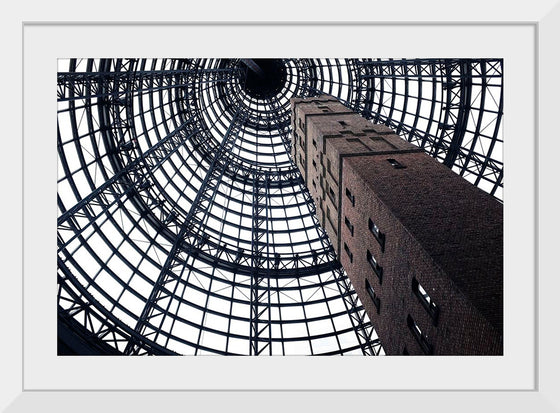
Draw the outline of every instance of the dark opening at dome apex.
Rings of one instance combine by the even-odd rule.
[[[284,86],[286,81],[286,69],[285,65],[281,59],[241,59],[247,68],[244,86],[244,90],[251,96],[258,99],[270,98],[278,94]]]

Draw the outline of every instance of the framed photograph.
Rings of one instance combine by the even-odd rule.
[[[69,10],[50,10],[37,20],[29,3],[12,8],[5,26],[5,38],[15,39],[9,48],[10,76],[22,82],[8,82],[6,96],[23,96],[5,109],[10,113],[8,152],[5,174],[8,194],[23,194],[10,199],[5,213],[8,230],[3,242],[7,255],[6,300],[1,304],[5,318],[7,349],[3,352],[2,397],[0,406],[7,412],[45,410],[69,411],[109,409],[161,410],[190,405],[212,411],[232,406],[255,410],[260,401],[273,410],[296,409],[299,405],[330,411],[348,408],[348,404],[363,407],[412,408],[428,411],[480,411],[490,406],[516,410],[559,411],[560,403],[554,391],[555,338],[553,296],[557,284],[553,269],[555,218],[553,197],[547,188],[555,188],[553,167],[556,141],[553,127],[558,89],[552,74],[558,60],[557,45],[560,4],[542,1],[513,10],[504,2],[492,1],[469,4],[469,9],[419,6],[414,2],[393,6],[360,3],[345,10],[319,9],[294,2],[284,3],[272,22],[254,5],[247,4],[248,15],[234,10],[234,5],[162,7],[147,15],[138,3],[133,10],[124,5],[107,4],[80,15]],[[175,357],[57,356],[56,249],[55,227],[57,182],[56,77],[63,59],[118,58],[244,58],[248,67],[259,58],[442,58],[503,58],[503,161],[506,166],[503,181],[504,219],[504,348],[502,356],[380,357],[222,357],[215,355]],[[266,93],[254,84],[249,93]],[[12,179],[13,170],[22,171],[22,176]],[[288,10],[298,10],[298,21]],[[112,9],[111,19],[102,11]]]

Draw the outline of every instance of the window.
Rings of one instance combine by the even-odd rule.
[[[331,164],[330,160],[328,157],[327,160],[327,170],[331,175],[332,177]]]
[[[421,286],[416,278],[412,278],[412,289],[414,293],[418,298],[423,307],[424,307],[432,319],[433,326],[436,326],[438,321],[439,313],[439,307],[435,304],[433,300],[427,293],[423,287]]]
[[[378,315],[380,312],[380,300],[377,296],[373,288],[367,279],[366,278],[365,283],[366,289],[376,308]]]
[[[347,197],[351,202],[353,207],[354,205],[355,207],[355,198],[354,196],[348,188],[347,187],[345,191]]]
[[[410,315],[407,316],[407,324],[410,330],[422,349],[424,353],[429,355],[433,354],[433,348],[428,341],[427,336],[424,335],[419,327]]]
[[[354,234],[354,229],[353,225],[352,225],[347,217],[345,217],[345,224],[348,228],[350,230],[352,237]]]
[[[337,183],[337,179],[336,178],[333,174],[331,167],[331,163],[329,158],[327,158],[327,170],[330,175],[333,179],[335,183]]]
[[[376,224],[369,218],[368,222],[368,226],[371,232],[375,237],[379,243],[381,247],[382,252],[384,252],[385,240],[385,234],[381,232]]]
[[[344,127],[347,126],[348,126],[346,122],[344,121],[339,121],[339,124]]]
[[[396,169],[402,169],[407,167],[401,164],[401,163],[394,159],[390,158],[386,160]]]
[[[345,242],[344,244],[344,249],[347,254],[349,257],[351,264],[353,261],[353,255],[349,249],[349,248]]]
[[[327,218],[331,226],[332,227],[335,234],[336,236],[337,234],[337,228],[332,221],[330,214],[330,209],[327,205]]]
[[[312,159],[312,163],[315,169],[316,170],[317,170],[317,166],[315,161],[316,160]]]
[[[335,199],[335,194],[332,188],[332,187],[329,186],[329,196],[331,200],[334,203],[332,204],[336,204]]]
[[[383,271],[382,267],[378,264],[376,260],[369,250],[367,250],[366,257],[368,262],[374,271],[377,276],[381,285],[382,279]]]
[[[313,139],[312,142],[314,147],[317,148],[317,145],[315,139]]]

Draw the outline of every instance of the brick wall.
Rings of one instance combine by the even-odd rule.
[[[292,100],[294,135],[298,137],[292,146],[292,156],[305,178],[308,187],[317,205],[317,214],[372,321],[387,354],[426,354],[502,354],[503,223],[501,204],[383,126],[372,124],[333,99]],[[379,229],[381,236],[376,237],[369,227],[370,218]],[[422,288],[430,298],[421,300]]]

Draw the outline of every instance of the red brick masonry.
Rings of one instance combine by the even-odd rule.
[[[317,205],[317,215],[325,228],[379,336],[387,354],[490,355],[503,354],[503,208],[502,204],[417,148],[396,135],[384,125],[375,125],[345,107],[333,98],[292,99],[294,141],[291,154],[303,174],[311,194]],[[378,229],[377,237],[370,228],[370,219]]]

